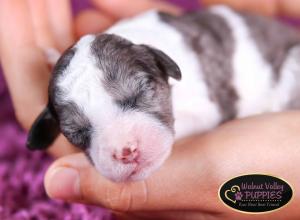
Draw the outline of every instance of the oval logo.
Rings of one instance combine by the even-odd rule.
[[[276,177],[268,175],[258,174],[249,174],[247,175],[239,176],[232,179],[226,182],[220,187],[219,192],[219,197],[224,204],[232,208],[237,211],[251,213],[263,213],[277,210],[277,209],[281,208],[290,202],[293,195],[292,187],[285,181]]]

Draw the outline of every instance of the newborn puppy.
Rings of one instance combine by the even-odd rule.
[[[63,53],[54,68],[49,88],[49,104],[35,122],[29,134],[28,145],[29,149],[43,149],[49,146],[61,131],[71,143],[81,148],[99,172],[106,177],[114,181],[125,181],[140,180],[146,178],[164,162],[169,155],[174,140],[211,129],[228,120],[266,112],[272,112],[300,108],[300,65],[298,61],[300,54],[300,34],[288,26],[267,18],[236,12],[224,6],[216,6],[204,11],[186,14],[178,17],[154,11],[150,11],[130,19],[119,22],[103,34],[85,36]]]

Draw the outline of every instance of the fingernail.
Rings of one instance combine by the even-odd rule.
[[[51,198],[66,200],[76,200],[80,199],[80,180],[78,171],[74,169],[67,167],[56,167],[58,168],[54,168],[47,176],[46,179],[46,183],[45,185],[47,193]]]

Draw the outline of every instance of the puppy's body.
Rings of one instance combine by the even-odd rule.
[[[55,66],[49,89],[49,104],[34,125],[29,137],[29,145],[33,148],[42,148],[49,145],[60,130],[73,144],[82,148],[100,173],[110,179],[116,181],[140,180],[147,177],[163,163],[170,153],[173,140],[211,129],[228,120],[266,112],[273,112],[300,107],[299,86],[300,65],[298,61],[300,54],[300,38],[298,32],[278,22],[261,17],[238,13],[224,6],[217,6],[205,11],[192,13],[177,17],[153,11],[117,23],[104,34],[85,36],[63,54]],[[47,126],[51,128],[52,133],[47,130]]]
[[[296,91],[299,87],[300,65],[298,59],[300,55],[300,36],[298,32],[291,28],[267,18],[238,13],[225,6],[215,6],[206,11],[176,17],[152,11],[130,20],[120,22],[106,32],[116,34],[132,41],[137,44],[142,43],[151,45],[162,50],[178,64],[183,76],[181,81],[172,81],[172,98],[175,121],[175,131],[177,138],[210,129],[223,122],[231,119],[244,117],[265,112],[273,112],[300,107]]]

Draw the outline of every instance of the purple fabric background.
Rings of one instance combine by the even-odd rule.
[[[111,214],[107,210],[97,207],[88,206],[77,204],[70,204],[59,201],[50,200],[45,193],[43,186],[43,176],[52,159],[43,152],[30,152],[25,148],[26,133],[18,126],[14,116],[12,106],[3,76],[0,69],[0,220],[56,220],[60,219],[71,220],[101,220],[112,219]],[[188,10],[197,7],[196,0],[172,0],[172,2],[180,5]],[[75,13],[85,8],[90,7],[86,0],[73,0],[73,9]]]

